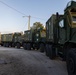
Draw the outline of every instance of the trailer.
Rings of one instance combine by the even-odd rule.
[[[46,23],[46,51],[45,49],[46,55],[51,59],[55,59],[53,58],[60,57],[64,59],[62,60],[65,60],[67,64],[68,75],[76,75],[76,2],[74,1],[70,1],[67,5],[65,11],[64,9],[64,14],[59,14],[57,11],[57,13],[52,15],[48,20]]]

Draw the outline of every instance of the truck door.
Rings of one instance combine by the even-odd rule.
[[[64,44],[64,43],[66,39],[66,31],[64,25],[64,19],[63,19],[59,21],[58,32],[58,37],[59,35],[58,42],[58,43],[63,44]]]

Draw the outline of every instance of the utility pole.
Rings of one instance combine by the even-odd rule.
[[[28,16],[22,16],[24,17],[28,17],[28,30],[30,30],[30,20],[31,16],[30,15]]]

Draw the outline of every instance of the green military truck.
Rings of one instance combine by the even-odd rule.
[[[19,48],[23,46],[22,44],[23,38],[23,33],[21,32],[16,32],[13,34],[12,45],[13,47],[17,46],[15,47]]]
[[[11,43],[13,38],[13,34],[11,33],[9,34],[1,34],[1,45],[7,47],[10,45],[11,45]]]
[[[35,29],[33,32],[32,29],[29,30],[25,31],[24,32],[24,38],[23,45],[24,49],[31,50],[32,48],[35,49],[40,49],[41,52],[44,52],[44,47],[46,38],[46,34],[45,29]]]
[[[46,23],[46,55],[50,57],[49,58],[53,59],[58,56],[62,57],[64,61],[65,59],[67,64],[68,75],[76,75],[76,2],[74,1],[70,1],[67,5],[65,11],[64,9],[64,14],[62,15],[61,13],[61,15],[57,13],[52,15],[48,20]]]
[[[7,47],[12,46],[10,47],[14,47],[17,46],[15,47],[20,48],[22,43],[21,36],[22,38],[22,33],[20,32],[14,32],[16,33],[3,34],[1,34],[1,45]]]

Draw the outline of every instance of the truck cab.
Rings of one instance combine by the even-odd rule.
[[[75,39],[76,35],[76,2],[72,1],[70,1],[67,5],[64,11],[64,16],[61,18],[59,18],[59,23],[58,21],[59,25],[59,41],[57,42],[64,44],[66,42],[76,43],[76,37]],[[62,33],[63,33],[63,34],[62,35]]]

